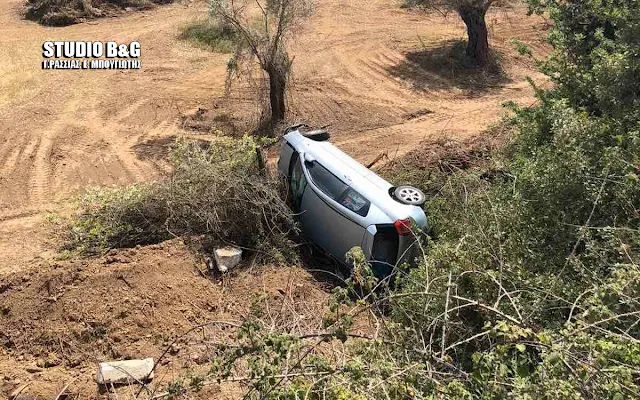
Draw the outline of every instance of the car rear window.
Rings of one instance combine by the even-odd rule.
[[[366,216],[369,209],[370,203],[367,199],[352,188],[347,188],[349,189],[345,192],[340,201],[341,204],[352,211],[362,216]]]
[[[328,170],[318,163],[314,162],[306,162],[306,166],[313,181],[320,189],[323,192],[336,201],[344,207],[362,216],[366,216],[369,210],[370,205],[370,201],[355,190],[347,185]]]

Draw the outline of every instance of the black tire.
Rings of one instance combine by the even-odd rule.
[[[399,202],[403,204],[419,206],[423,205],[426,201],[426,197],[422,191],[412,186],[403,185],[395,188],[393,192],[393,197]]]
[[[284,131],[283,135],[295,130],[299,130],[299,128],[308,127],[309,127],[307,124],[303,123],[297,123],[286,128]]]
[[[330,137],[328,131],[327,131],[323,129],[318,129],[320,130],[316,130],[305,132],[300,132],[303,136],[315,141],[325,141],[329,140]]]

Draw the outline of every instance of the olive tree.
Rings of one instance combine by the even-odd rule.
[[[420,6],[430,8],[452,10],[458,13],[464,22],[467,28],[468,41],[466,49],[466,54],[480,66],[487,64],[489,54],[488,33],[485,18],[486,13],[495,0],[408,0],[408,4],[412,6]]]
[[[286,100],[285,95],[288,78],[291,70],[292,60],[288,53],[286,42],[302,21],[311,14],[313,7],[311,0],[265,0],[263,4],[260,0],[212,0],[210,4],[211,14],[223,23],[236,31],[238,38],[238,45],[234,57],[229,63],[230,71],[236,68],[240,62],[252,60],[256,61],[268,80],[268,86],[271,124],[274,125],[284,120],[286,115]]]

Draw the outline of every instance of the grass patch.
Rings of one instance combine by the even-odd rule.
[[[233,29],[229,27],[223,27],[218,23],[210,19],[196,20],[189,23],[181,28],[180,39],[186,40],[203,49],[215,52],[226,53],[230,53],[234,51],[239,37]]]

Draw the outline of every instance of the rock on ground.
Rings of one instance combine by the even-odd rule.
[[[113,383],[124,383],[140,381],[153,378],[153,372],[154,362],[153,358],[146,358],[146,359],[104,362],[103,362],[98,365],[97,383],[103,385]]]
[[[221,248],[214,250],[214,256],[216,264],[220,272],[224,273],[228,271],[236,266],[240,263],[242,254],[242,250],[238,248],[228,246],[228,247]]]

